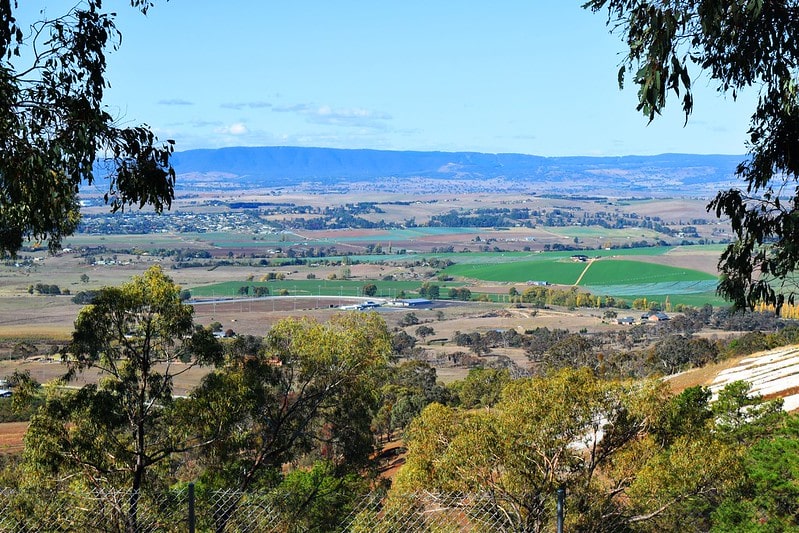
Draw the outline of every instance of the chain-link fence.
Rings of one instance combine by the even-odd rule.
[[[552,495],[553,511],[558,500],[558,509],[547,523],[527,524],[513,502],[487,494],[448,494],[418,493],[391,496],[375,493],[356,498],[350,505],[316,512],[290,494],[263,492],[246,493],[233,490],[195,490],[193,485],[155,494],[146,490],[137,497],[129,491],[101,490],[24,490],[0,489],[0,532],[17,533],[50,532],[222,532],[351,532],[356,533],[434,532],[553,532],[562,530],[562,496]],[[307,504],[307,494],[300,498]]]
[[[136,497],[131,491],[104,489],[82,490],[24,490],[0,489],[0,531],[25,533],[40,532],[131,532],[144,533],[188,531],[188,489],[183,489],[158,493],[143,492]]]

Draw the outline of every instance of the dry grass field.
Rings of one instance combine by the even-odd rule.
[[[134,247],[148,248],[167,247],[208,250],[218,257],[252,253],[247,234],[237,234],[238,248],[223,249],[200,234],[189,235],[165,233],[156,235],[107,236],[78,236],[65,240],[65,247],[77,248],[82,243],[107,246],[112,250],[99,255],[116,259],[113,265],[91,265],[77,254],[67,252],[51,257],[45,249],[21,254],[32,260],[32,266],[0,265],[0,358],[8,356],[22,344],[31,344],[37,351],[26,359],[0,362],[0,378],[16,369],[27,370],[42,383],[64,375],[63,365],[45,360],[47,354],[68,342],[80,306],[72,303],[71,296],[29,295],[29,287],[39,284],[55,284],[71,293],[125,283],[154,264],[161,264],[177,284],[188,288],[260,277],[265,269],[241,266],[171,269],[171,261],[146,254],[130,255],[113,250]],[[351,183],[339,192],[321,194],[310,185],[287,189],[240,192],[223,190],[176,198],[173,211],[224,212],[228,207],[209,206],[208,202],[244,201],[290,203],[322,209],[344,203],[379,202],[384,212],[363,215],[372,221],[402,222],[411,218],[422,225],[433,217],[459,208],[472,209],[491,208],[545,210],[558,209],[591,214],[599,211],[655,217],[674,225],[708,216],[703,199],[628,200],[613,198],[603,201],[550,198],[505,190],[506,183],[485,183],[485,192],[474,192],[467,183],[449,182],[445,188],[437,180],[387,180],[383,183]],[[540,227],[483,228],[449,232],[404,232],[401,239],[390,237],[384,230],[346,230],[298,232],[299,236],[344,250],[361,251],[370,243],[422,251],[445,247],[478,249],[489,243],[508,250],[543,249],[545,245],[570,244],[577,238],[594,247],[609,240],[600,229],[575,226],[554,228]],[[413,310],[420,320],[436,330],[431,337],[451,339],[455,332],[484,332],[494,329],[532,329],[540,327],[601,331],[620,327],[602,320],[600,310],[571,311],[514,309],[498,304],[467,302]],[[324,320],[338,311],[330,307],[350,302],[345,298],[277,298],[196,304],[195,321],[204,326],[216,321],[240,334],[263,335],[276,320],[304,314]],[[715,252],[686,246],[660,256],[634,256],[640,259],[716,273]],[[364,264],[349,265],[351,276],[360,281],[378,280],[388,275],[421,282],[434,272],[429,267]],[[273,268],[293,280],[303,280],[312,272],[319,280],[341,272],[341,266],[293,266]],[[20,445],[24,424],[0,426],[0,452]],[[186,394],[208,370],[193,368],[175,380],[176,394]],[[385,308],[379,310],[391,331],[399,327],[402,317],[410,310]],[[619,242],[656,237],[651,230],[639,228],[615,235]],[[467,369],[444,366],[437,371],[442,381],[449,382],[465,377]],[[481,293],[507,294],[509,284],[473,282]],[[522,350],[498,349],[493,354],[508,356],[522,366],[528,364]],[[453,345],[429,345],[429,352],[445,354],[464,349]],[[94,381],[99,377],[88,371],[77,378],[75,386]],[[85,213],[103,213],[106,209],[90,207]],[[416,325],[405,329],[413,336]]]
[[[9,422],[5,423],[0,423],[0,454],[18,453],[22,451],[24,446],[23,441],[25,433],[28,427],[28,422]]]
[[[48,361],[41,357],[10,361],[6,360],[0,361],[0,376],[8,375],[15,370],[28,371],[32,377],[41,383],[46,383],[62,378],[67,370],[66,366],[58,361]],[[174,363],[170,370],[173,375],[174,394],[180,396],[187,395],[211,369],[205,367],[186,365],[179,363]],[[100,376],[99,372],[93,369],[89,369],[76,375],[74,379],[68,383],[68,386],[78,388],[89,383],[96,383]],[[156,370],[164,371],[164,367],[156,367]]]

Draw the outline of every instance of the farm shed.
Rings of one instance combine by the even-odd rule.
[[[412,299],[401,299],[395,300],[390,304],[402,307],[421,307],[431,305],[432,301],[428,299],[420,298],[416,298]]]

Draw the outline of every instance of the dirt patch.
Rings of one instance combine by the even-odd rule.
[[[399,470],[406,462],[407,450],[403,441],[398,439],[383,444],[381,449],[377,457],[379,461],[379,474],[381,478],[388,479],[393,479]]]
[[[788,396],[799,395],[799,386],[795,386],[784,390],[774,393],[763,395],[763,399],[768,400],[776,399],[781,398]]]
[[[669,384],[673,392],[677,394],[690,387],[699,386],[710,386],[718,374],[722,371],[737,366],[743,357],[729,359],[721,362],[690,370],[664,378]]]
[[[0,423],[0,454],[17,453],[22,451],[24,447],[24,436],[30,423],[26,422],[8,422],[6,423]]]
[[[663,265],[700,271],[713,275],[718,275],[719,273],[717,266],[720,253],[707,250],[692,250],[691,247],[678,247],[662,255],[650,256],[645,255],[637,256],[624,256],[625,259],[654,263]]]

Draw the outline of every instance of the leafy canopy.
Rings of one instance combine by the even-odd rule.
[[[149,481],[156,481],[151,471],[188,447],[186,440],[177,430],[174,421],[173,379],[196,364],[221,363],[222,349],[209,330],[195,330],[192,319],[193,308],[180,301],[180,288],[156,266],[121,287],[106,287],[100,290],[92,303],[81,310],[76,321],[72,341],[64,358],[70,369],[67,378],[87,368],[99,372],[99,383],[85,385],[76,391],[59,387],[51,389],[45,405],[32,419],[26,438],[25,457],[37,471],[51,474],[50,479],[75,480],[94,486],[127,486],[132,490],[128,505],[128,520],[131,527],[136,523],[140,489]]]
[[[573,531],[682,531],[687,520],[699,531],[740,531],[734,527],[712,529],[717,504],[726,500],[731,507],[744,489],[755,510],[788,502],[787,511],[794,512],[796,461],[787,456],[797,447],[795,441],[774,439],[786,422],[780,401],[767,401],[751,393],[748,383],[732,382],[719,392],[715,403],[708,388],[694,386],[673,397],[664,381],[622,382],[598,379],[590,370],[565,368],[547,376],[510,381],[502,390],[501,400],[491,409],[458,409],[434,403],[426,407],[406,431],[407,460],[392,484],[390,497],[420,491],[488,493],[495,497],[507,521],[507,530],[550,531],[554,516],[553,495],[558,487],[565,487],[568,495],[567,527]],[[780,462],[791,469],[777,493],[762,497],[755,492],[765,487],[764,477],[774,475],[774,468],[765,468],[763,453],[780,451]],[[759,451],[750,457],[756,468],[749,467],[747,456],[753,448]],[[774,446],[764,445],[772,438]]]
[[[374,450],[374,440],[370,426],[379,398],[376,392],[384,378],[390,352],[390,340],[384,321],[376,314],[348,313],[334,316],[324,324],[309,318],[288,318],[274,324],[260,346],[243,347],[234,345],[225,368],[206,376],[184,405],[185,426],[201,441],[211,443],[196,460],[207,469],[209,482],[225,485],[235,484],[242,490],[259,483],[268,483],[274,472],[279,472],[284,464],[305,455],[321,456],[340,466],[365,464]]]
[[[738,165],[737,173],[742,185],[718,193],[707,208],[730,220],[736,238],[720,257],[719,267],[722,274],[718,289],[719,294],[729,299],[739,308],[751,307],[762,301],[781,307],[785,302],[794,302],[798,288],[790,277],[799,262],[799,201],[799,96],[796,89],[799,72],[799,3],[795,0],[657,0],[641,1],[619,0],[590,0],[582,6],[595,11],[606,10],[611,30],[623,35],[628,51],[619,72],[619,84],[623,85],[628,72],[639,89],[637,109],[651,121],[663,110],[669,97],[681,98],[681,105],[687,121],[694,105],[692,78],[698,70],[708,75],[720,93],[736,97],[741,90],[750,88],[759,92],[758,104],[752,114],[748,134],[748,157]]]
[[[148,126],[120,127],[102,104],[104,91],[109,85],[106,75],[106,54],[121,45],[121,35],[114,25],[115,14],[103,11],[101,0],[82,0],[61,16],[50,18],[43,13],[38,21],[21,21],[14,16],[19,4],[16,0],[0,0],[0,164],[0,255],[17,253],[25,239],[49,240],[50,250],[58,249],[64,236],[72,234],[79,224],[79,192],[101,177],[107,177],[108,188],[104,198],[114,212],[129,207],[150,205],[158,211],[170,207],[174,192],[175,173],[170,163],[173,141],[160,145]],[[147,0],[131,0],[130,4],[146,14],[153,3]]]

